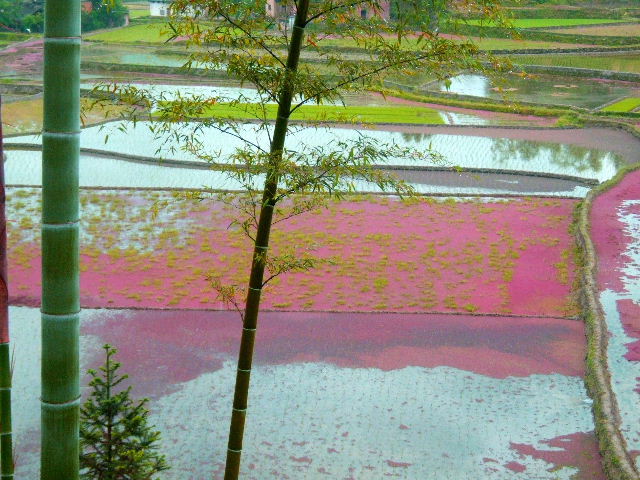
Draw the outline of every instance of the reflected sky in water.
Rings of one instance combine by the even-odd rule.
[[[511,75],[501,79],[491,79],[485,76],[476,74],[463,74],[451,78],[449,87],[443,82],[437,82],[431,85],[428,89],[484,98],[501,99],[556,105],[568,105],[589,108],[595,108],[624,96],[640,96],[640,87],[634,87],[621,83],[601,81],[576,77],[565,77],[546,75],[531,75],[526,78],[516,75]]]
[[[424,152],[430,149],[441,154],[446,161],[437,166],[458,166],[464,168],[499,169],[573,176],[604,181],[612,177],[625,160],[618,154],[571,145],[511,139],[498,139],[474,136],[438,134],[428,135],[381,131],[368,131],[340,128],[294,129],[288,139],[288,149],[295,150],[323,146],[328,149],[337,148],[338,142],[353,141],[364,135],[380,143],[392,143]],[[148,122],[140,122],[136,125],[115,123],[85,129],[81,137],[81,147],[138,156],[157,157],[159,151],[162,158],[190,161],[202,161],[195,154],[181,150],[172,136],[158,140],[150,130]],[[212,128],[203,128],[198,137],[202,143],[202,151],[221,162],[243,144],[241,140]],[[238,133],[264,148],[268,148],[270,136],[268,132],[252,124],[244,124],[239,127]],[[420,163],[404,158],[391,158],[387,164],[408,166],[429,167],[435,164],[426,162]],[[40,143],[40,136],[21,136],[7,139],[7,143]],[[193,128],[201,128],[200,124],[192,123],[181,134],[189,135]]]

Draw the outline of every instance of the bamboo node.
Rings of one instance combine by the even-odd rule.
[[[228,448],[229,453],[230,452],[237,453],[241,453],[242,451],[241,449],[239,450]]]
[[[44,43],[58,44],[62,44],[81,45],[81,37],[77,36],[78,37],[48,37],[48,36],[44,38]]]
[[[255,245],[255,249],[266,250],[268,249],[268,246],[265,246]]]
[[[251,371],[251,369],[244,369],[238,368],[237,371],[241,372],[250,373]]]
[[[246,412],[247,410],[247,408],[242,408],[244,409],[235,408],[234,406],[233,411],[240,412]]]
[[[52,403],[45,400],[41,398],[41,406],[43,409],[54,410],[63,410],[71,408],[79,407],[81,403],[81,397],[78,397],[70,401],[61,403]]]
[[[243,327],[243,330],[248,331],[256,331],[256,328],[249,328]]]
[[[260,288],[249,287],[249,290],[258,291],[256,292],[261,292],[262,289]]]

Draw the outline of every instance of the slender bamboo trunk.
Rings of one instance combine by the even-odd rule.
[[[268,171],[266,176],[254,247],[253,258],[246,301],[243,327],[238,358],[238,363],[225,469],[225,480],[237,480],[239,476],[250,380],[259,309],[264,278],[265,260],[268,250],[272,219],[279,179],[279,170],[288,129],[291,105],[294,94],[295,84],[294,74],[297,71],[309,4],[309,0],[299,0],[290,42],[284,82],[279,97],[279,104],[270,151],[271,157]]]
[[[0,479],[14,479],[14,470],[12,436],[11,391],[12,380],[11,375],[10,344],[8,317],[8,293],[7,270],[6,237],[5,193],[3,142],[2,123],[0,113]]]
[[[80,123],[79,107],[80,39],[80,2],[76,0],[46,0],[45,4],[43,153],[42,232],[42,318],[41,471],[41,480],[77,480],[79,475],[79,406],[80,402],[79,373],[79,224],[78,178]]]

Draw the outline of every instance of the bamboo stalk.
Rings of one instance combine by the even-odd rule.
[[[11,400],[11,392],[12,378],[10,352],[10,342],[8,318],[8,293],[7,270],[6,239],[5,191],[4,168],[3,138],[1,116],[0,114],[0,479],[14,479]],[[0,97],[0,112],[2,102]]]
[[[243,327],[238,358],[238,362],[225,468],[224,480],[237,480],[239,476],[251,371],[261,296],[264,279],[265,262],[268,251],[271,226],[279,179],[278,171],[282,158],[288,126],[295,85],[293,76],[297,70],[302,46],[309,4],[309,0],[299,0],[297,7],[287,60],[284,82],[279,95],[279,104],[270,151],[271,158],[266,176],[254,247],[253,257],[245,308]]]
[[[80,2],[71,0],[45,0],[44,72],[43,171],[42,214],[42,319],[41,472],[41,480],[77,480],[79,475],[79,406],[80,400],[79,377],[79,226],[78,175],[80,125],[79,121],[80,25]]]

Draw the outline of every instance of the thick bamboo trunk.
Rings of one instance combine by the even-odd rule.
[[[224,480],[237,480],[239,476],[250,380],[259,309],[264,278],[265,258],[268,252],[269,239],[279,179],[279,166],[281,162],[289,121],[291,105],[295,90],[294,74],[297,69],[304,36],[304,30],[310,0],[299,0],[288,54],[285,79],[279,98],[279,104],[272,142],[270,148],[271,159],[266,177],[254,247],[253,258],[245,307],[244,320],[240,346],[226,461]]]
[[[43,169],[42,215],[42,375],[41,414],[42,439],[41,452],[41,480],[76,480],[79,475],[79,406],[80,400],[79,377],[79,224],[78,179],[80,120],[79,110],[80,34],[80,2],[76,0],[45,0],[44,74]]]
[[[11,375],[10,344],[8,317],[8,292],[7,269],[6,233],[5,198],[4,164],[2,122],[0,114],[0,479],[14,479],[13,449],[12,442],[11,385],[12,380]]]

